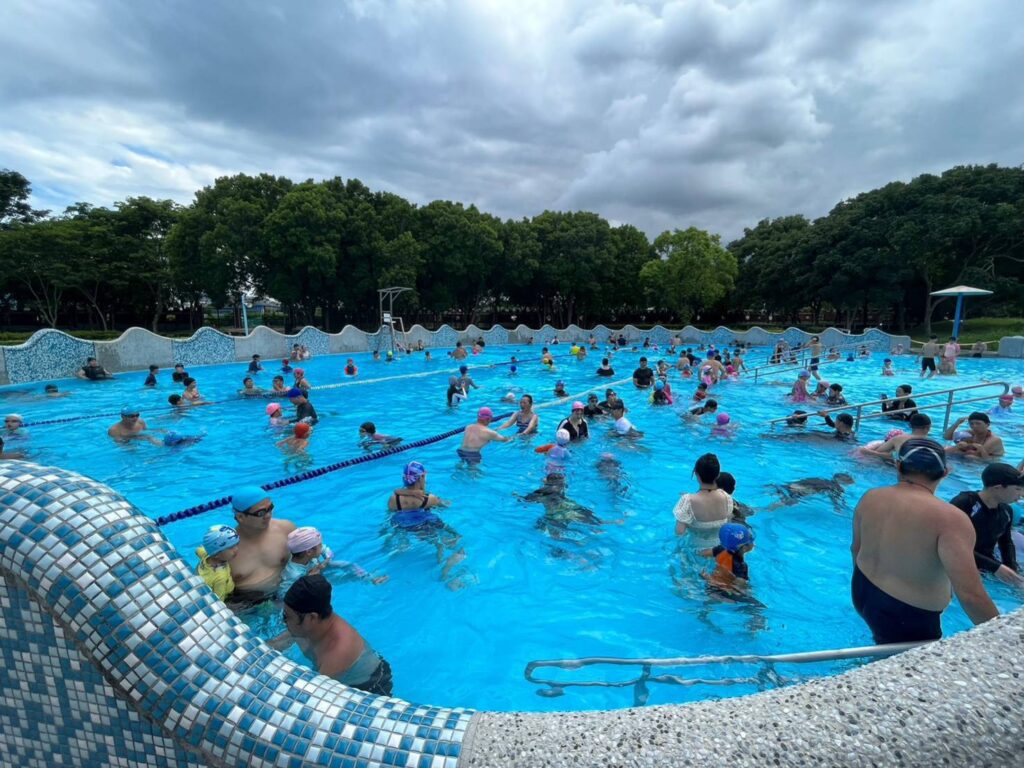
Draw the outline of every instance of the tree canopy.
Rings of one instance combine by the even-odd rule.
[[[377,289],[395,284],[413,288],[398,299],[395,311],[424,323],[511,320],[559,325],[625,321],[722,322],[775,316],[780,320],[864,324],[884,317],[896,328],[930,318],[942,303],[927,295],[933,290],[964,281],[996,292],[985,307],[995,314],[1024,312],[1024,169],[993,166],[962,167],[887,185],[844,201],[816,221],[797,214],[759,222],[725,248],[718,235],[687,226],[660,233],[653,241],[630,224],[614,225],[593,211],[545,211],[531,218],[502,220],[471,205],[441,199],[420,206],[392,193],[371,190],[355,178],[297,182],[270,174],[225,176],[197,192],[190,206],[136,196],[104,209],[79,202],[55,217],[30,208],[30,183],[15,171],[0,171],[0,293],[6,316],[30,313],[49,326],[87,322],[104,329],[135,321],[156,329],[172,313],[195,318],[202,306],[233,307],[243,295],[272,297],[283,304],[286,326],[310,323],[334,332],[347,322],[372,328],[377,319]]]

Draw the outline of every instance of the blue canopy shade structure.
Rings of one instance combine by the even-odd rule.
[[[955,338],[959,338],[962,315],[963,304],[965,296],[974,296],[991,295],[993,291],[961,285],[937,291],[931,293],[932,296],[956,296],[957,299],[954,320],[954,325],[952,335]]]

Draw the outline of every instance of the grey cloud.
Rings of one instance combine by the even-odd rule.
[[[137,193],[173,197],[186,203],[197,188],[226,173],[270,171],[298,179],[344,175],[423,203],[438,197],[461,200],[502,216],[519,217],[555,207],[585,207],[655,234],[668,227],[696,225],[721,231],[727,240],[765,216],[824,213],[841,198],[888,181],[967,162],[1021,163],[1024,139],[1019,63],[1024,57],[1022,7],[1013,0],[978,5],[959,0],[811,2],[807,0],[626,2],[571,0],[560,2],[330,2],[146,3],[51,0],[0,10],[0,165],[17,168],[32,179],[43,207],[60,208],[78,198],[102,205]]]

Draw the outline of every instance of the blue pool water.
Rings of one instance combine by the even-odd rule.
[[[719,385],[713,395],[740,426],[733,439],[710,437],[710,423],[692,424],[680,419],[695,385],[672,370],[676,406],[655,409],[630,385],[616,387],[645,438],[632,445],[610,438],[607,422],[595,421],[590,442],[573,447],[567,473],[570,497],[615,524],[574,530],[568,540],[556,541],[535,525],[544,508],[517,498],[542,485],[545,460],[533,448],[549,441],[568,405],[541,409],[541,436],[487,447],[483,465],[472,471],[456,464],[457,437],[273,491],[276,516],[319,528],[337,555],[391,578],[383,585],[338,580],[333,604],[393,665],[396,695],[417,702],[513,710],[614,708],[632,704],[630,689],[571,689],[561,698],[541,698],[522,675],[529,660],[587,656],[654,657],[790,652],[871,644],[870,635],[849,604],[851,510],[864,490],[894,480],[892,468],[851,455],[852,446],[771,438],[765,421],[793,410],[785,397],[795,372],[781,375],[787,386],[743,381]],[[104,434],[116,416],[28,429],[26,440],[8,442],[8,449],[27,449],[34,461],[76,470],[111,485],[153,518],[227,495],[235,484],[270,482],[305,469],[274,446],[281,435],[266,428],[265,400],[245,401],[235,398],[247,365],[240,363],[192,369],[206,398],[227,402],[174,417],[166,413],[166,396],[179,390],[164,370],[157,390],[142,389],[143,373],[122,374],[113,383],[59,382],[71,397],[44,400],[41,384],[0,388],[0,410],[21,412],[29,421],[119,410],[123,402],[137,403],[151,427],[206,436],[198,445],[172,449],[141,443],[119,446]],[[465,425],[481,404],[506,413],[500,397],[512,388],[533,394],[538,404],[553,400],[554,381],[563,378],[571,395],[607,384],[593,373],[601,357],[594,352],[583,362],[561,358],[555,372],[542,371],[537,346],[492,348],[466,362],[476,367],[520,357],[517,376],[501,365],[472,372],[480,387],[461,408],[447,409],[443,393],[456,366],[438,350],[432,363],[419,355],[387,365],[356,354],[361,383],[313,393],[321,421],[311,441],[309,468],[363,454],[357,444],[358,425],[369,418],[383,432],[414,440]],[[712,450],[738,479],[737,500],[761,509],[776,499],[769,484],[848,471],[856,478],[839,512],[823,497],[751,517],[758,545],[749,558],[754,594],[764,607],[716,602],[707,595],[692,540],[678,552],[671,511],[680,492],[696,489],[690,472],[697,455]],[[428,490],[453,502],[441,515],[461,534],[467,558],[446,584],[431,545],[391,538],[385,513],[388,495],[401,484],[401,466],[413,457],[428,466]],[[897,378],[880,377],[882,353],[870,359],[824,367],[825,378],[843,383],[848,401],[871,400],[905,380],[920,391],[992,380],[1024,380],[1024,362],[962,359],[959,376],[919,383],[913,358],[896,359]],[[168,525],[163,530],[190,563],[204,529],[215,523],[232,523],[228,510],[221,509]],[[669,703],[756,691],[746,684],[712,688],[651,685],[650,704]],[[1014,464],[1024,457],[1024,402],[1017,415],[994,423]],[[346,355],[306,362],[307,377],[314,386],[340,382]],[[943,499],[978,485],[979,466],[960,461],[938,492]],[[539,673],[568,680],[632,678],[634,669]],[[1019,606],[1021,595],[990,579],[986,584],[1002,611]],[[281,631],[277,610],[246,618],[264,637]],[[622,460],[618,480],[600,474],[594,466],[605,450]],[[613,359],[618,379],[630,376],[640,353],[620,352]],[[956,604],[942,620],[947,635],[970,625]],[[893,424],[875,419],[862,426],[861,442],[881,437]],[[828,674],[847,668],[850,664],[780,669],[781,674]],[[751,676],[750,667],[700,669],[700,677]],[[270,360],[258,383],[267,387],[279,364]],[[748,359],[764,359],[767,352],[756,349]]]

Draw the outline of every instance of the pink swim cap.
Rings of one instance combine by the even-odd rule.
[[[716,417],[716,421],[719,426],[724,425],[730,423],[730,416],[726,413],[718,413]]]
[[[296,375],[303,376],[305,372],[303,368],[294,368],[293,371]]]
[[[1015,395],[1024,394],[1024,388],[1020,385],[1015,385],[1010,389]]]
[[[489,407],[485,406],[479,409],[477,413],[477,419],[482,421],[483,420],[491,420],[493,417],[493,412]]]
[[[884,441],[888,441],[899,435],[905,434],[903,429],[896,428],[889,431],[885,436]]]
[[[580,401],[575,401],[572,405],[572,411],[579,410],[584,410],[585,408],[584,404]]]
[[[272,416],[276,412],[281,411],[281,406],[277,403],[271,403],[267,405],[265,410],[268,415]]]
[[[1004,394],[999,397],[999,403],[1007,403],[1013,401],[1013,395],[1009,394]]]
[[[287,543],[289,550],[292,554],[302,553],[314,548],[322,543],[322,536],[316,528],[312,527],[298,527],[287,535]]]

